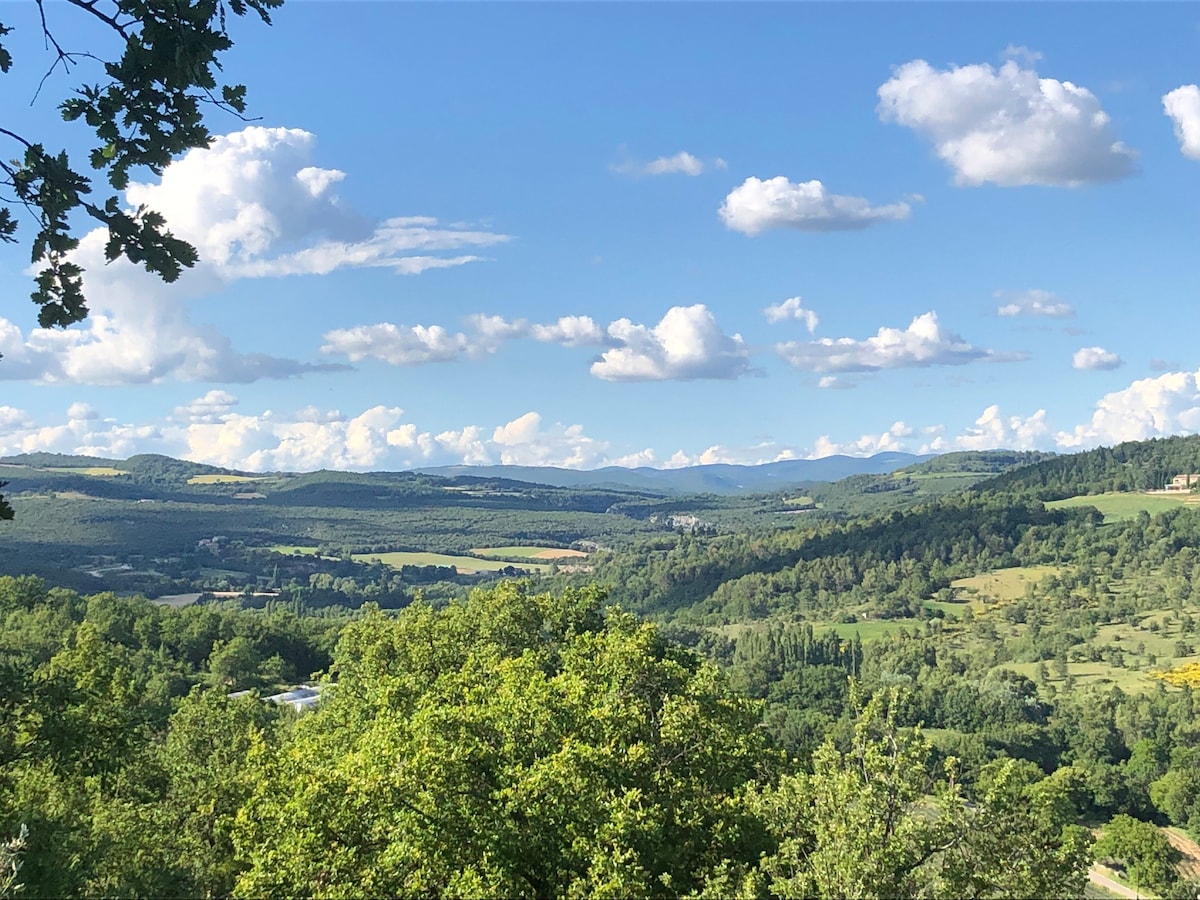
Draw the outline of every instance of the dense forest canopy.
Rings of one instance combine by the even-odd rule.
[[[1059,456],[1039,462],[1033,466],[1011,470],[983,484],[981,488],[1004,492],[1025,491],[1043,500],[1061,499],[1082,494],[1096,494],[1108,491],[1137,491],[1161,489],[1177,475],[1200,473],[1200,435],[1184,436],[1127,442],[1082,453]]]

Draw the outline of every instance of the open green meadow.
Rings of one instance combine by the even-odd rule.
[[[920,629],[924,627],[924,622],[913,618],[883,620],[875,619],[849,623],[841,623],[813,626],[820,631],[832,631],[842,638],[848,640],[853,638],[857,635],[862,641],[876,640],[885,637],[902,629]]]
[[[1120,668],[1101,662],[1073,662],[1068,664],[1068,673],[1077,687],[1092,685],[1116,687],[1127,693],[1143,693],[1154,690],[1158,683],[1145,672],[1126,668]],[[1038,663],[1034,662],[1007,662],[998,667],[1014,671],[1031,679],[1035,679]],[[1045,663],[1050,676],[1046,681],[1061,688],[1065,680],[1054,672],[1053,666],[1049,663]]]
[[[990,477],[995,473],[979,472],[920,472],[910,473],[902,470],[892,473],[894,478],[900,479],[907,478],[920,481],[935,481],[940,480],[953,481],[961,486],[965,480],[979,480]]]
[[[842,638],[849,640],[857,636],[864,642],[885,637],[902,629],[920,629],[924,627],[924,622],[914,618],[887,620],[873,619],[847,623],[826,623],[814,622],[810,623],[816,633],[832,631]],[[748,632],[767,630],[772,624],[779,624],[781,620],[773,620],[769,618],[752,622],[738,622],[715,626],[711,626],[710,630],[725,637],[736,640]]]
[[[1134,615],[1096,627],[1067,653],[1065,673],[1058,662],[1045,658],[1041,663],[1027,655],[1029,626],[1009,620],[1004,604],[1023,598],[1029,587],[1052,575],[1069,573],[1060,567],[1045,565],[1005,569],[953,581],[955,590],[973,597],[974,618],[989,622],[998,638],[1010,647],[1014,656],[998,665],[1035,679],[1040,670],[1047,681],[1061,689],[1069,676],[1072,685],[1115,687],[1129,693],[1142,693],[1159,690],[1161,683],[1153,674],[1199,660],[1189,618],[1179,607],[1143,608]],[[1114,596],[1148,597],[1164,590],[1163,575],[1154,570],[1107,582],[1104,588]],[[964,649],[975,644],[969,628],[949,619],[957,604],[929,601],[926,605],[946,610],[945,640]]]
[[[1175,509],[1182,505],[1200,503],[1200,496],[1184,492],[1165,494],[1159,494],[1124,492],[1112,492],[1103,494],[1079,496],[1046,503],[1047,508],[1053,509],[1092,506],[1104,514],[1106,523],[1131,519],[1144,511],[1152,515],[1165,511]]]
[[[924,603],[927,608],[940,610],[945,616],[953,618],[961,618],[964,610],[971,609],[974,613],[983,605],[976,602],[960,602],[928,600]]]

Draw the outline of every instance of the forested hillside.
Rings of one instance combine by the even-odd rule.
[[[150,454],[119,460],[42,453],[8,457],[0,465],[16,515],[0,542],[0,574],[36,574],[82,591],[140,592],[152,597],[209,591],[287,590],[293,599],[325,604],[332,598],[312,593],[312,577],[333,575],[344,589],[342,601],[354,606],[358,595],[408,597],[368,568],[370,554],[409,554],[406,564],[444,569],[439,580],[426,571],[408,584],[442,581],[441,594],[462,593],[484,575],[469,557],[490,547],[518,546],[544,550],[625,546],[640,536],[685,531],[698,534],[733,533],[780,528],[798,516],[825,520],[875,510],[905,508],[960,489],[990,474],[1003,461],[977,465],[965,454],[953,474],[857,475],[836,484],[815,483],[769,494],[663,494],[593,487],[558,487],[467,473],[448,478],[410,472],[245,473]],[[302,564],[276,548],[321,549]],[[528,575],[543,571],[520,558],[509,558]]]
[[[1055,457],[1024,468],[1015,469],[981,485],[981,489],[1005,493],[1026,492],[1043,500],[1055,500],[1083,494],[1096,494],[1108,491],[1140,491],[1161,489],[1177,475],[1200,473],[1200,434],[1179,437],[1127,442],[1086,452]]]
[[[1091,865],[1166,897],[1197,897],[1193,835],[1200,831],[1200,728],[1194,694],[1200,683],[1200,505],[1134,492],[1044,504],[1034,483],[1055,472],[1057,496],[1076,497],[1097,486],[1121,463],[1107,450],[1069,462],[1054,457],[994,478],[982,469],[1014,463],[1010,457],[952,459],[944,468],[882,476],[898,482],[962,477],[966,487],[927,493],[913,506],[854,515],[769,497],[754,503],[803,506],[805,513],[736,528],[681,527],[687,498],[623,497],[647,525],[661,515],[676,523],[572,554],[573,565],[534,565],[536,547],[493,545],[499,560],[485,588],[445,567],[400,564],[414,555],[323,546],[271,548],[208,542],[194,552],[231,567],[244,556],[271,561],[274,585],[176,608],[111,594],[84,595],[31,578],[0,578],[0,688],[7,713],[0,736],[0,838],[10,839],[8,885],[23,884],[26,896],[431,896],[1082,896]],[[344,515],[374,515],[356,490],[445,491],[442,481],[322,475],[274,489],[351,496]],[[454,493],[497,493],[494,516],[517,494],[533,505],[604,497],[488,480],[449,484]],[[1185,467],[1189,442],[1161,441],[1121,451],[1145,472]],[[315,712],[261,700],[304,682],[322,686]],[[504,580],[503,560],[527,560],[530,578]],[[424,577],[461,581],[448,593]]]

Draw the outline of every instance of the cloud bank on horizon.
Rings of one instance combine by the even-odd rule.
[[[1066,450],[1200,430],[1200,362],[1180,318],[1200,273],[1185,236],[1200,227],[1195,197],[1200,191],[1200,89],[1162,53],[1109,62],[1102,49],[1124,37],[1118,25],[1098,25],[1090,64],[1054,51],[1051,31],[990,61],[960,62],[951,42],[907,54],[902,33],[887,53],[840,44],[796,65],[799,72],[874,72],[871,90],[847,78],[819,92],[752,80],[746,47],[732,48],[717,67],[732,103],[705,100],[706,67],[685,53],[631,62],[612,90],[627,99],[589,117],[561,115],[590,76],[581,60],[518,101],[522,61],[497,69],[483,28],[450,10],[419,13],[454,23],[481,48],[462,74],[491,72],[495,115],[524,123],[489,139],[433,101],[413,98],[404,111],[413,140],[362,148],[352,112],[311,105],[291,112],[298,127],[244,126],[126,189],[126,203],[160,210],[175,233],[197,245],[202,262],[167,286],[123,260],[105,265],[103,232],[86,233],[74,257],[85,269],[91,318],[67,330],[39,330],[17,302],[0,317],[1,454],[45,450],[110,456],[153,451],[240,469],[372,468],[457,463],[569,466],[753,463],[845,453],[1001,448]],[[28,277],[25,265],[0,256],[0,281],[14,290]],[[380,26],[410,10],[354,8],[349,14]],[[831,12],[779,9],[766,18],[820,20]],[[697,34],[698,46],[722,47],[723,30]],[[279,54],[262,71],[302,72]],[[364,105],[386,87],[358,79]],[[445,99],[462,86],[437,85],[430,92]],[[621,30],[619,10],[597,28]],[[764,49],[787,34],[761,32]],[[528,119],[528,101],[551,117]],[[710,107],[712,122],[688,113]]]
[[[424,430],[399,407],[375,406],[355,414],[309,406],[288,413],[269,410],[256,414],[239,412],[239,397],[223,389],[214,389],[175,408],[170,414],[149,422],[123,422],[82,403],[74,403],[52,424],[41,423],[23,409],[0,405],[0,456],[37,452],[56,452],[118,458],[142,452],[157,452],[209,464],[249,471],[309,471],[323,468],[365,470],[451,464],[547,466],[582,469],[616,466],[677,467],[721,463],[752,465],[791,459],[813,459],[839,454],[863,457],[893,450],[920,454],[992,449],[1075,451],[1083,447],[1191,433],[1200,430],[1200,374],[1199,370],[1139,379],[1126,388],[1102,396],[1087,421],[1055,431],[1044,408],[1025,416],[1005,413],[994,403],[957,431],[935,422],[912,426],[897,420],[881,432],[840,439],[820,433],[808,446],[770,440],[745,445],[715,444],[704,448],[663,453],[652,447],[632,448],[587,433],[581,424],[549,423],[535,410],[495,425],[470,424],[440,431]]]

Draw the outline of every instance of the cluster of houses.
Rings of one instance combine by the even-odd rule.
[[[1173,477],[1170,483],[1164,486],[1164,490],[1168,492],[1190,492],[1200,486],[1200,474],[1181,474]]]

